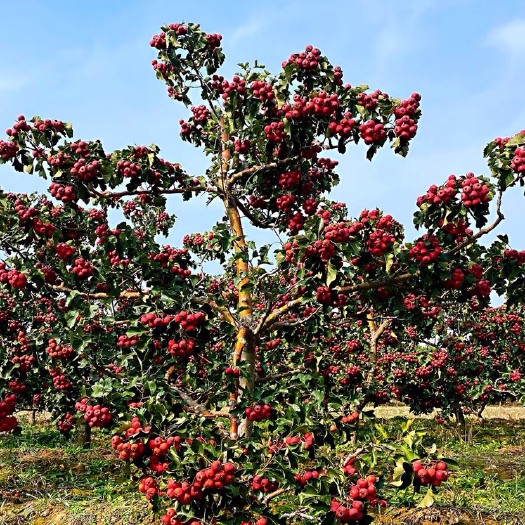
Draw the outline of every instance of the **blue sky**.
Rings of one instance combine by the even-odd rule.
[[[384,150],[369,164],[362,146],[352,148],[340,166],[341,182],[332,197],[347,202],[353,216],[365,208],[380,207],[407,226],[408,237],[414,236],[410,225],[416,197],[425,192],[431,183],[441,184],[450,173],[488,173],[482,154],[484,144],[495,137],[511,135],[525,128],[525,105],[522,98],[525,81],[525,2],[521,0],[490,1],[470,0],[285,1],[199,1],[153,0],[29,1],[19,0],[3,4],[0,20],[0,129],[10,127],[18,113],[72,121],[77,137],[87,139],[100,138],[109,150],[132,144],[159,144],[166,159],[181,162],[186,169],[198,175],[206,168],[206,156],[178,139],[179,119],[186,116],[185,110],[166,97],[164,85],[156,79],[150,64],[156,53],[147,44],[161,24],[182,21],[199,22],[206,31],[222,34],[227,60],[223,73],[227,78],[235,72],[237,63],[257,60],[276,72],[282,60],[310,43],[321,49],[335,65],[343,67],[345,81],[355,85],[366,83],[401,99],[416,91],[422,94],[422,115],[418,135],[406,160]],[[171,205],[181,219],[176,237],[211,226],[220,215],[215,207],[203,212],[204,200],[199,200],[188,206]],[[525,249],[524,196],[516,189],[503,204],[507,218],[501,230],[509,233],[514,248]],[[44,182],[0,167],[0,186],[9,191],[44,190]]]

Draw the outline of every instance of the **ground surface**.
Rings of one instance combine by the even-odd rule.
[[[149,513],[146,500],[136,491],[136,481],[130,481],[104,438],[95,434],[94,448],[86,450],[65,441],[56,430],[43,421],[34,425],[24,425],[22,436],[0,436],[0,525],[30,524],[41,525],[151,525],[158,523]],[[392,504],[378,520],[381,525],[525,525],[525,408],[494,407],[485,414],[492,418],[482,422],[469,421],[465,433],[451,425],[436,425],[432,420],[418,419],[413,425],[427,429],[432,438],[446,455],[458,461],[460,467],[436,498],[436,506],[426,509],[414,508],[422,496],[415,497],[409,493],[392,491],[387,498]],[[381,423],[392,434],[399,430],[399,415],[405,415],[402,407],[388,407],[379,411],[381,417],[390,417]]]

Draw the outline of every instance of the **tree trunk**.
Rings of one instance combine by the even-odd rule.
[[[81,445],[84,448],[90,448],[91,444],[91,428],[88,423],[83,420],[81,420],[78,425],[77,444]]]

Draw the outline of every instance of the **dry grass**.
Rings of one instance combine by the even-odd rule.
[[[503,406],[490,406],[486,407],[483,413],[483,419],[492,420],[492,419],[515,420],[525,420],[525,407],[517,406],[501,405]],[[403,405],[398,405],[394,406],[382,406],[375,408],[375,416],[382,419],[388,419],[398,417],[414,417],[426,419],[432,419],[438,413],[436,412],[429,414],[414,416],[416,415],[411,414],[409,408]],[[478,418],[475,416],[470,416],[474,419]]]

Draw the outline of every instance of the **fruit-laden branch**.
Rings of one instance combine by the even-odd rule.
[[[272,223],[270,222],[265,222],[261,221],[254,216],[250,211],[239,199],[235,198],[236,205],[241,211],[250,221],[254,226],[259,227],[265,229],[271,227]]]
[[[148,192],[152,192],[157,195],[182,194],[190,192],[200,193],[203,192],[212,193],[217,192],[217,188],[210,186],[205,186],[199,185],[197,186],[190,186],[183,188],[178,188],[166,189],[155,187],[155,189],[129,190],[125,190],[117,192],[108,190],[106,191],[98,191],[93,188],[89,188],[89,192],[96,197],[106,199],[111,199],[129,196],[137,196]]]
[[[67,287],[63,285],[46,285],[56,292],[61,292],[67,294],[75,294],[82,297],[89,299],[120,299],[139,298],[150,294],[151,292],[147,290],[141,292],[131,291],[127,290],[122,292],[117,296],[113,296],[107,293],[103,292],[84,292]]]
[[[76,294],[87,299],[128,299],[144,297],[152,294],[152,290],[144,290],[140,292],[132,291],[123,291],[117,297],[104,292],[83,292],[61,285],[47,285],[55,291],[70,294]],[[215,301],[206,299],[192,299],[197,304],[210,306],[212,310],[223,316],[224,320],[233,326],[238,326],[232,315],[227,308],[216,303]]]
[[[389,278],[346,286],[340,286],[336,288],[336,292],[346,293],[350,293],[375,289],[382,287],[400,284],[409,280],[413,277],[417,277],[421,272],[418,270],[412,274],[408,272],[397,276],[395,274]],[[498,192],[496,210],[496,218],[493,223],[481,229],[476,233],[470,236],[464,241],[450,250],[443,253],[444,256],[450,256],[471,245],[478,239],[494,230],[505,218],[501,210],[503,191],[499,190]]]
[[[256,174],[263,171],[274,169],[285,166],[296,161],[292,158],[286,158],[273,162],[261,165],[254,166],[242,170],[233,174],[226,182],[226,186],[229,187],[239,180],[246,176]]]
[[[258,335],[269,330],[277,321],[282,315],[286,313],[294,307],[299,305],[307,300],[305,297],[299,297],[289,302],[285,305],[272,311],[270,314],[262,318],[259,322],[255,330],[254,329],[254,334]]]
[[[504,220],[504,216],[501,210],[502,198],[503,194],[503,190],[499,190],[497,195],[496,212],[497,217],[493,223],[481,229],[475,234],[466,239],[466,240],[446,253],[448,255],[452,255],[471,244],[476,240],[484,235],[488,234],[493,230]]]

